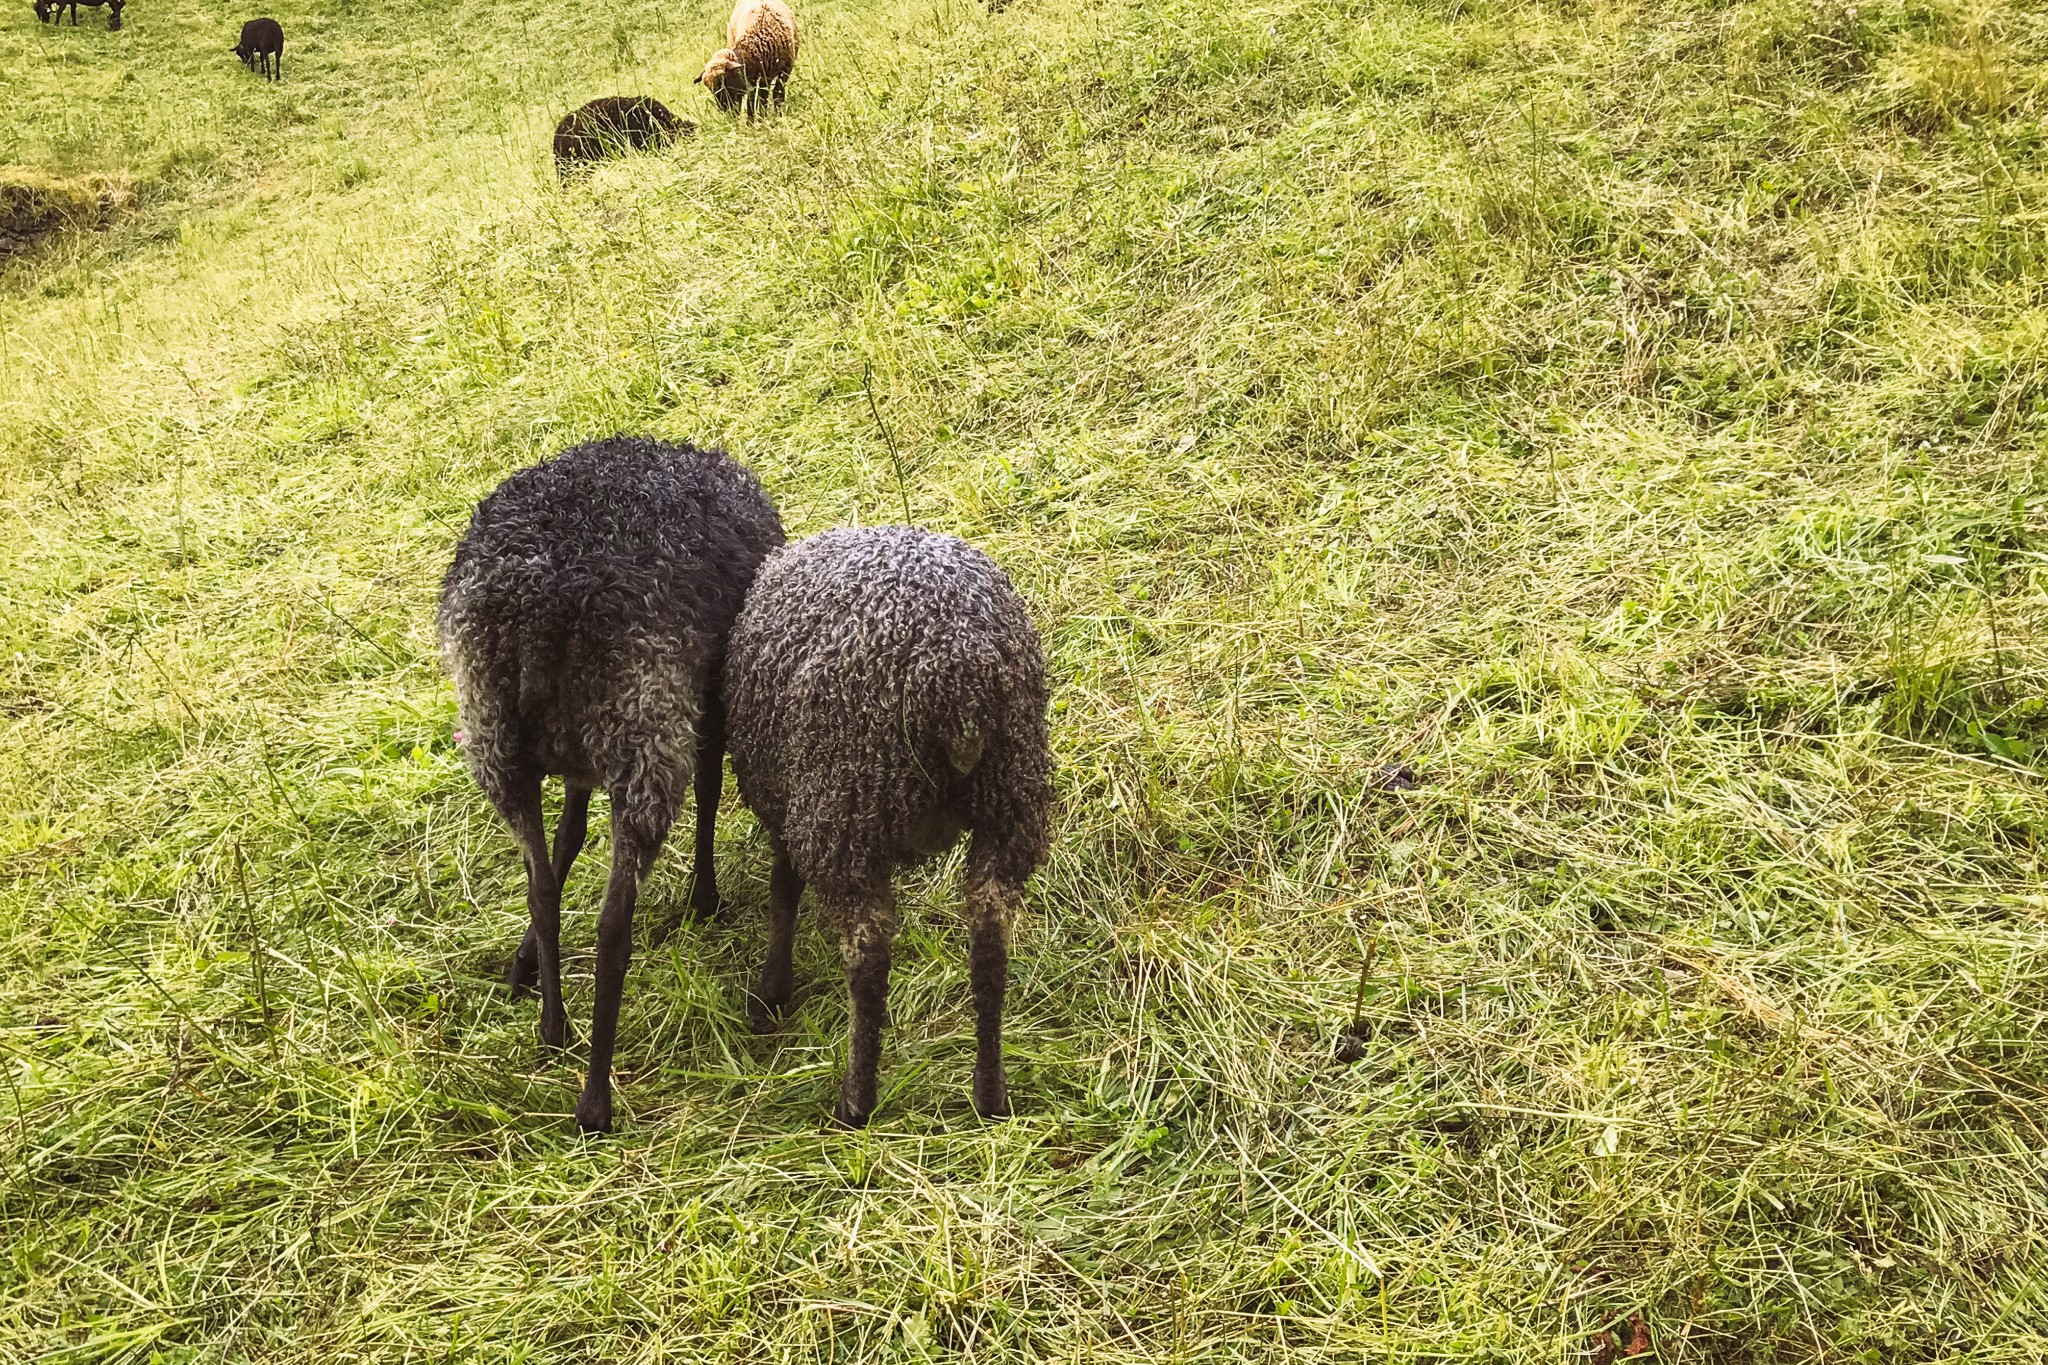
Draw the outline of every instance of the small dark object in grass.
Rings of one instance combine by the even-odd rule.
[[[281,80],[283,37],[281,26],[274,18],[264,17],[244,22],[238,44],[231,50],[247,68],[258,71],[270,80]]]
[[[695,124],[679,119],[660,102],[647,96],[614,96],[595,99],[564,116],[555,127],[553,153],[558,177],[565,179],[574,169],[628,152],[657,148],[695,132]]]
[[[1370,1053],[1370,1040],[1365,1031],[1365,1026],[1360,1023],[1355,1023],[1338,1035],[1333,1050],[1334,1059],[1340,1064],[1351,1065],[1365,1059]]]
[[[17,255],[25,255],[64,232],[103,229],[130,198],[125,189],[102,180],[53,178],[31,171],[0,167],[0,265]]]
[[[515,997],[537,983],[542,997],[539,1033],[544,1045],[566,1042],[559,946],[562,887],[585,840],[590,794],[602,786],[610,798],[612,863],[598,924],[589,1070],[575,1118],[584,1132],[609,1132],[612,1120],[611,1061],[638,891],[694,781],[697,816],[694,909],[705,918],[720,912],[712,859],[716,810],[723,781],[724,725],[717,678],[726,637],[759,564],[785,538],[775,510],[752,473],[719,451],[622,436],[582,444],[509,477],[479,504],[444,580],[438,615],[442,653],[454,682],[470,771],[515,835],[525,858],[529,927],[506,976]],[[549,853],[541,788],[548,775],[562,775],[566,796]]]
[[[1375,771],[1370,784],[1378,790],[1398,792],[1413,791],[1419,787],[1419,781],[1413,768],[1407,764],[1397,763],[1387,763],[1379,766]]]
[[[1648,1328],[1639,1314],[1632,1314],[1629,1321],[1630,1335],[1625,1355],[1632,1357],[1647,1355],[1652,1350]]]
[[[109,12],[107,27],[109,31],[119,31],[122,26],[121,16],[127,0],[35,0],[35,11],[40,22],[57,23],[64,11],[69,10],[73,26],[78,26],[77,8],[82,4],[89,8],[107,8]]]

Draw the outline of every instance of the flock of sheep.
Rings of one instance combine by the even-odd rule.
[[[442,585],[438,629],[461,715],[457,737],[475,779],[511,829],[524,856],[529,925],[506,973],[514,997],[539,989],[541,1041],[566,1043],[559,946],[562,888],[585,841],[592,792],[608,794],[613,857],[598,923],[590,1065],[575,1119],[589,1133],[612,1128],[611,1062],[638,892],[689,792],[696,794],[695,913],[720,915],[712,839],[728,750],[741,797],[766,827],[772,852],[767,955],[750,999],[753,1027],[768,1032],[793,996],[792,952],[799,901],[807,885],[838,940],[851,994],[851,1051],[834,1116],[844,1126],[864,1126],[873,1111],[896,918],[893,875],[968,838],[965,893],[977,1035],[973,1104],[986,1118],[1009,1114],[1001,1038],[1010,933],[1027,881],[1048,853],[1052,799],[1046,667],[1023,600],[992,559],[956,538],[902,526],[834,530],[788,545],[776,509],[753,474],[721,451],[621,435],[576,446],[508,478],[478,505]],[[748,114],[783,100],[799,39],[786,0],[738,0],[722,47],[697,77],[723,109]],[[553,148],[558,171],[693,130],[646,96],[591,101],[559,123]],[[281,79],[283,28],[267,16],[245,23],[234,54],[268,79]],[[560,776],[565,794],[551,845],[544,825],[542,785]],[[116,29],[125,0],[35,0],[46,23],[65,5],[106,5]]]
[[[725,47],[714,54],[694,82],[705,86],[721,109],[753,116],[766,105],[783,103],[799,44],[795,15],[785,0],[739,0],[728,21]],[[649,96],[612,96],[594,100],[566,115],[556,126],[553,149],[557,173],[564,178],[579,165],[623,152],[658,147],[694,131],[694,125],[679,119],[659,101]]]
[[[795,17],[786,0],[739,0],[727,25],[726,46],[714,54],[694,82],[705,86],[722,110],[744,112],[751,118],[764,104],[782,104],[799,45]],[[616,96],[594,100],[563,118],[556,128],[554,150],[558,170],[627,150],[657,146],[694,129],[653,98]],[[272,80],[281,80],[283,31],[276,18],[262,17],[245,22],[233,52],[245,65]],[[78,23],[77,6],[109,9],[108,30],[120,31],[126,0],[32,0],[39,23],[56,24],[68,8],[74,28]]]
[[[538,986],[542,1043],[565,1043],[559,944],[562,887],[584,842],[591,792],[608,792],[613,856],[598,923],[590,1066],[575,1118],[585,1132],[611,1129],[611,1062],[638,890],[691,788],[696,797],[695,912],[722,914],[711,852],[727,750],[742,798],[766,827],[772,852],[768,950],[751,1002],[754,1029],[767,1032],[792,997],[792,949],[799,899],[807,884],[838,939],[851,995],[851,1051],[834,1118],[856,1128],[872,1115],[896,915],[891,879],[899,869],[943,853],[968,834],[965,889],[977,1034],[973,1103],[985,1118],[1010,1112],[1000,1041],[1010,933],[1028,879],[1047,854],[1052,797],[1045,661],[1026,607],[1003,572],[984,553],[952,537],[903,526],[831,530],[792,545],[757,478],[721,451],[622,435],[581,445],[512,475],[479,504],[444,580],[438,616],[443,658],[455,684],[462,746],[475,779],[514,833],[525,859],[529,926],[506,975],[514,997]],[[551,849],[543,821],[545,777],[561,776],[565,794]]]
[[[273,80],[281,80],[283,40],[282,26],[273,18],[263,17],[244,22],[238,43],[231,51],[248,67]],[[77,9],[80,4],[93,8],[108,8],[108,31],[120,31],[126,0],[32,0],[38,22],[55,25],[68,8],[74,28],[78,25]]]
[[[965,893],[977,1038],[972,1100],[984,1118],[1010,1113],[1001,1039],[1010,932],[1029,878],[1048,853],[1052,799],[1045,663],[1026,607],[990,558],[960,540],[908,527],[841,529],[786,546],[778,515],[756,479],[721,452],[617,436],[577,447],[510,478],[479,505],[442,588],[439,625],[471,772],[513,831],[525,857],[529,926],[506,974],[514,996],[539,987],[543,1043],[566,1041],[559,954],[561,888],[585,839],[590,794],[601,785],[610,795],[613,855],[598,925],[590,1065],[575,1117],[583,1131],[607,1132],[612,1124],[611,1063],[638,890],[690,788],[696,796],[695,913],[720,914],[711,841],[728,749],[741,796],[767,829],[772,852],[768,948],[750,1006],[754,1029],[768,1032],[793,995],[792,952],[799,901],[807,885],[838,939],[851,997],[851,1048],[834,1119],[857,1128],[872,1115],[896,917],[893,875],[968,838]],[[723,47],[697,77],[724,109],[748,114],[782,102],[799,47],[795,17],[785,0],[738,0]],[[553,145],[558,174],[622,151],[661,145],[694,130],[649,96],[595,99],[560,121]],[[565,796],[551,850],[542,818],[542,779],[560,775]]]

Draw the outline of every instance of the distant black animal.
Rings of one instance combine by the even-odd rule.
[[[232,50],[247,68],[259,71],[269,79],[281,80],[282,49],[284,41],[281,26],[274,18],[264,17],[244,22],[239,42]]]
[[[753,474],[721,452],[624,436],[586,443],[512,475],[479,504],[444,580],[438,618],[443,657],[454,682],[470,771],[517,838],[525,859],[529,928],[506,976],[515,996],[539,984],[541,1042],[560,1047],[566,1039],[559,956],[561,888],[584,841],[590,795],[600,786],[609,794],[612,864],[598,924],[590,1064],[575,1120],[585,1132],[609,1131],[612,1120],[611,1062],[638,890],[694,781],[697,821],[695,908],[701,916],[718,912],[711,841],[722,783],[724,736],[719,674],[730,627],[762,559],[785,539],[777,513]],[[551,854],[543,825],[542,780],[561,774],[566,792]]]
[[[35,0],[35,8],[39,21],[53,23],[58,22],[62,14],[67,8],[70,12],[73,26],[78,26],[77,7],[82,4],[89,8],[106,7],[109,12],[107,28],[111,31],[117,31],[122,27],[121,14],[127,0]]]
[[[593,100],[562,118],[555,129],[553,151],[558,176],[565,179],[577,166],[634,151],[665,145],[679,137],[693,135],[695,124],[679,119],[657,100],[643,96],[613,96]]]

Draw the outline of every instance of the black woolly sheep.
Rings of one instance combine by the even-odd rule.
[[[1011,929],[1027,880],[1048,852],[1051,800],[1046,674],[1039,641],[1024,604],[1001,569],[981,551],[950,537],[902,526],[829,531],[771,554],[755,579],[728,643],[725,676],[729,748],[741,795],[767,827],[773,851],[769,944],[754,1004],[754,1027],[765,1032],[792,996],[791,952],[798,900],[808,882],[838,935],[851,993],[851,1051],[834,1117],[851,1128],[865,1124],[875,1106],[880,1036],[897,918],[891,879],[897,870],[948,850],[963,832],[972,832],[964,879],[978,1039],[973,1102],[986,1118],[1009,1113],[1000,1035]]]
[[[649,97],[612,96],[593,100],[564,116],[555,128],[552,150],[558,177],[566,179],[575,167],[627,152],[659,147],[695,132],[695,124],[677,118],[662,103]]]
[[[781,106],[799,46],[795,15],[785,0],[739,0],[729,18],[726,47],[713,55],[695,82],[705,85],[723,111],[743,110],[750,120],[766,100]]]
[[[263,17],[244,22],[238,44],[231,50],[249,69],[259,71],[269,79],[281,80],[283,37],[281,25],[273,18]]]
[[[53,23],[60,22],[62,15],[68,8],[74,28],[78,23],[77,8],[82,4],[89,8],[99,8],[104,7],[108,9],[108,31],[119,31],[122,26],[122,12],[125,7],[126,0],[35,0],[35,10],[39,21]]]
[[[561,888],[584,841],[590,793],[600,786],[609,794],[613,856],[598,926],[590,1067],[575,1118],[585,1132],[609,1131],[612,1115],[610,1068],[638,889],[695,779],[697,821],[694,907],[701,915],[718,913],[711,841],[722,780],[723,729],[718,678],[727,633],[761,560],[785,539],[776,511],[751,472],[719,451],[622,435],[581,445],[511,476],[479,504],[444,581],[438,616],[444,661],[454,681],[471,772],[521,844],[526,870],[530,926],[506,976],[515,997],[537,981],[541,992],[540,1038],[555,1047],[566,1039],[558,959]],[[542,781],[547,774],[564,777],[565,798],[551,857],[542,814]]]

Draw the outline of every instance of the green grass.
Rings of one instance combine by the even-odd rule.
[[[1660,1361],[2036,1361],[2048,1352],[2048,478],[2048,17],[2015,3],[1203,0],[811,5],[787,115],[749,128],[718,118],[688,81],[719,38],[720,6],[285,5],[286,82],[269,88],[233,62],[231,20],[190,0],[135,0],[122,33],[0,21],[0,150],[21,171],[121,187],[117,219],[0,270],[0,1359],[32,1361],[1590,1360],[1640,1320]],[[1062,815],[1020,939],[1008,1035],[1017,1118],[983,1125],[967,1105],[972,1026],[951,868],[911,877],[875,1128],[825,1132],[846,1020],[834,949],[806,922],[797,1009],[779,1037],[750,1035],[742,995],[760,948],[766,845],[736,802],[721,827],[722,874],[741,915],[641,952],[626,987],[615,1137],[574,1137],[575,1060],[540,1053],[533,1008],[493,989],[523,917],[517,859],[453,750],[431,602],[468,507],[511,468],[618,428],[723,442],[758,469],[794,532],[913,516],[989,548],[1035,606],[1051,656]],[[555,117],[586,97],[648,91],[700,123],[695,139],[558,190],[543,153]],[[584,1027],[602,833],[569,893],[569,1005]],[[686,859],[667,854],[643,918],[682,903]],[[1361,997],[1362,1061],[1331,1060]],[[867,386],[905,462],[899,485]]]

